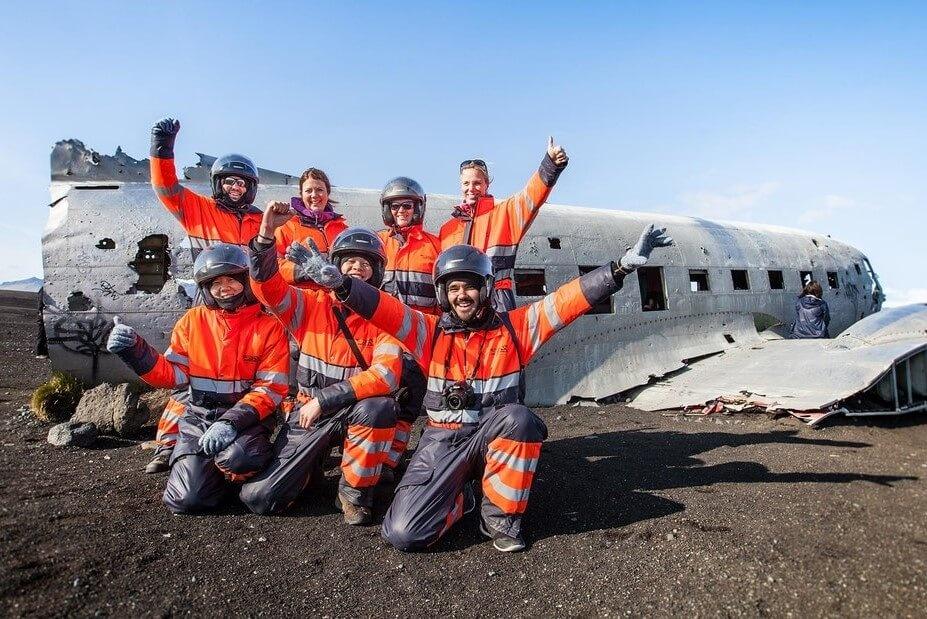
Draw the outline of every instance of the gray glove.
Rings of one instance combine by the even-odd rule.
[[[619,261],[619,265],[621,269],[627,272],[631,272],[647,263],[654,248],[672,246],[674,243],[673,239],[665,234],[666,228],[654,229],[654,224],[651,224],[646,227],[635,245],[629,249]]]
[[[118,353],[133,347],[136,343],[139,337],[135,330],[131,327],[121,323],[119,316],[114,316],[113,320],[114,326],[109,335],[106,346],[108,351],[114,354]]]
[[[307,239],[307,246],[294,241],[285,252],[285,258],[295,264],[294,276],[297,281],[313,281],[322,286],[331,289],[338,289],[343,284],[343,276],[338,268],[327,260],[320,252],[312,239]]]
[[[151,131],[151,142],[150,155],[161,158],[173,158],[174,154],[174,143],[180,127],[179,121],[171,118],[164,118],[155,123]]]
[[[237,431],[228,421],[218,421],[211,425],[199,440],[199,445],[205,455],[210,457],[214,456],[231,445],[237,436]]]

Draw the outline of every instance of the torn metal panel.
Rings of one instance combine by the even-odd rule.
[[[842,407],[846,414],[894,414],[927,408],[927,305],[919,304],[886,310],[860,321],[833,340],[769,340],[747,347],[729,349],[720,355],[698,361],[678,374],[646,388],[634,397],[632,406],[645,410],[656,410],[701,406],[718,400],[756,406],[767,410],[816,411],[825,412]]]
[[[824,295],[832,311],[831,331],[837,333],[880,308],[880,289],[864,255],[855,248],[821,235],[776,227],[710,221],[687,217],[602,210],[545,204],[519,248],[515,278],[518,305],[532,302],[589,269],[619,258],[649,222],[668,227],[678,245],[655,252],[650,264],[654,279],[626,278],[623,289],[595,310],[556,334],[527,368],[528,405],[549,405],[577,400],[600,401],[682,367],[685,360],[749,344],[763,345],[757,331],[792,320],[802,271],[810,271],[825,284],[828,272],[836,272],[837,288],[826,287]],[[51,362],[88,382],[129,379],[132,372],[104,350],[98,317],[108,322],[118,313],[161,350],[166,346],[172,325],[189,305],[192,295],[192,252],[183,230],[159,202],[148,182],[148,160],[135,160],[119,151],[112,157],[95,153],[76,140],[58,143],[52,157],[52,204],[43,239],[46,291],[50,301],[44,320],[50,337],[60,338],[50,345]],[[382,229],[378,190],[333,187],[333,197],[351,225]],[[287,199],[297,192],[295,176],[262,169],[257,204]],[[429,192],[426,227],[435,231],[449,216],[459,197]],[[185,168],[185,187],[209,195],[208,172],[213,158],[202,154],[197,165]],[[746,270],[749,290],[735,289],[731,269]],[[645,296],[658,293],[662,301],[659,311],[644,311]],[[770,287],[770,269],[781,271],[782,289]],[[706,290],[692,290],[692,270],[696,270]],[[80,353],[64,342],[67,337],[81,338]],[[531,286],[519,287],[522,274],[530,273]],[[155,241],[158,235],[166,236],[166,248]]]

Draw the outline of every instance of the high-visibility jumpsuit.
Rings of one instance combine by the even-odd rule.
[[[135,346],[118,354],[146,383],[159,388],[185,387],[188,395],[179,420],[179,437],[171,455],[171,469],[163,496],[164,503],[175,513],[197,512],[214,508],[226,493],[262,469],[271,459],[269,418],[286,395],[289,364],[287,337],[281,325],[256,303],[231,312],[200,305],[189,309],[174,326],[169,347],[162,355],[139,337]],[[227,421],[237,430],[238,436],[232,444],[213,457],[207,457],[200,450],[198,441],[209,427],[217,421]]]
[[[299,406],[291,411],[274,447],[273,459],[267,469],[243,487],[241,499],[255,514],[279,513],[302,495],[319,464],[334,444],[342,443],[343,452],[339,492],[353,504],[368,507],[372,505],[373,493],[393,439],[396,416],[396,401],[389,395],[398,388],[402,370],[401,349],[398,341],[343,307],[329,292],[298,288],[288,285],[278,272],[276,256],[272,246],[260,244],[255,240],[251,246],[251,285],[256,296],[273,313],[300,346],[299,363],[297,370],[298,405],[317,397],[323,414],[313,428],[305,429],[298,426]],[[368,367],[363,369],[334,316],[336,311],[343,312],[345,323]]]
[[[195,259],[201,250],[218,243],[229,243],[245,248],[250,240],[258,233],[263,213],[252,205],[245,205],[240,211],[227,208],[210,196],[200,195],[182,186],[177,179],[174,158],[161,158],[152,156],[150,160],[150,174],[152,187],[161,202],[178,221],[188,236],[191,247],[191,258]],[[161,450],[170,450],[177,439],[178,421],[185,407],[183,392],[178,391],[172,394],[158,423],[156,442]]]
[[[441,227],[439,235],[442,250],[461,244],[472,245],[485,253],[492,259],[495,275],[495,285],[493,293],[493,306],[500,311],[515,309],[515,299],[513,287],[514,270],[518,246],[566,165],[558,166],[546,153],[537,172],[531,177],[523,190],[497,203],[491,194],[480,198],[474,208],[472,216],[457,208],[450,219]]]
[[[402,301],[407,305],[422,312],[436,315],[440,314],[433,278],[434,264],[441,249],[439,238],[423,229],[423,224],[416,224],[402,230],[390,228],[379,231],[378,235],[383,242],[387,257],[386,270],[382,289]],[[402,385],[406,390],[397,420],[395,436],[386,466],[395,469],[408,444],[415,419],[421,414],[426,385],[424,374],[415,359],[407,352],[403,352],[404,363]]]
[[[312,239],[321,253],[326,254],[335,238],[349,226],[343,216],[339,214],[333,219],[319,225],[297,215],[276,230],[275,237],[279,272],[287,283],[302,288],[319,289],[318,285],[313,282],[295,282],[294,270],[295,264],[285,259],[285,252],[294,241],[305,244],[307,239]]]
[[[344,303],[382,330],[396,335],[420,362],[429,379],[425,403],[428,421],[417,448],[399,485],[382,527],[383,537],[401,551],[419,550],[434,543],[463,515],[464,487],[472,478],[481,477],[482,492],[481,517],[488,528],[516,538],[519,534],[543,440],[547,437],[546,424],[523,404],[523,367],[554,333],[588,311],[596,302],[621,288],[608,265],[575,279],[539,301],[509,312],[493,313],[480,325],[466,325],[448,312],[437,318],[411,309],[387,294],[355,280],[350,282]],[[459,381],[467,382],[475,395],[463,410],[450,410],[444,395],[449,387]]]

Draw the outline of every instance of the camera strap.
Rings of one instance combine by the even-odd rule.
[[[369,369],[369,365],[362,355],[360,350],[351,332],[348,328],[343,314],[340,307],[334,306],[333,305],[332,310],[335,316],[339,326],[359,365],[365,370]]]

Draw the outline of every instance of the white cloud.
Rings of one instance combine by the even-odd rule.
[[[916,303],[927,303],[927,288],[915,288],[905,289],[885,288],[884,292],[886,296],[886,300],[882,307],[895,307]]]
[[[850,210],[858,206],[854,200],[841,196],[832,194],[825,196],[823,203],[800,214],[796,220],[803,225],[808,225],[832,219],[843,211]]]
[[[775,193],[780,183],[769,181],[757,184],[748,184],[736,185],[720,191],[704,191],[688,192],[681,195],[680,200],[687,210],[686,214],[690,215],[715,219],[752,219],[754,208]]]

